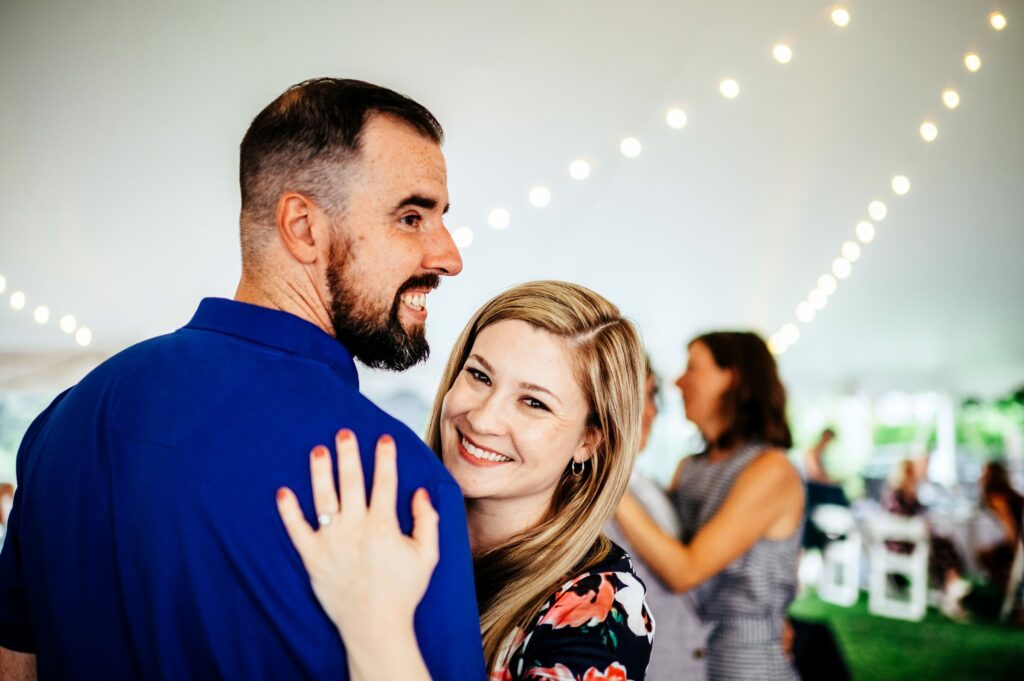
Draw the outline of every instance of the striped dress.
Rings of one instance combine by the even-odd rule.
[[[781,540],[760,539],[745,553],[720,572],[693,590],[700,615],[704,621],[714,626],[707,645],[707,672],[709,681],[798,681],[799,677],[781,648],[781,631],[787,610],[795,595],[797,586],[797,563],[800,547],[801,527],[789,537]],[[681,541],[688,545],[700,529],[706,525],[723,504],[739,474],[766,448],[763,444],[753,444],[742,448],[725,459],[712,462],[707,452],[687,459],[671,496],[682,523]]]

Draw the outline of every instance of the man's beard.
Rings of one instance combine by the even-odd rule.
[[[335,336],[353,356],[370,368],[403,371],[424,360],[430,355],[423,324],[408,331],[402,326],[399,316],[402,293],[413,288],[437,288],[441,277],[434,275],[422,275],[410,278],[399,289],[389,310],[382,305],[376,306],[356,291],[352,282],[345,279],[346,265],[350,257],[351,243],[346,240],[341,245],[342,252],[338,253],[338,241],[332,243],[328,258],[327,284],[331,303],[331,320]]]

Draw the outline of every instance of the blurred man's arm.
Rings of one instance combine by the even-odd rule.
[[[37,679],[35,655],[13,651],[0,646],[0,679],[7,681],[33,681]]]

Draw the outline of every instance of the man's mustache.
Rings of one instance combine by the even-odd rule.
[[[432,290],[437,288],[440,283],[440,276],[435,274],[428,274],[424,275],[418,275],[410,278],[401,286],[398,292],[399,297],[405,291],[416,288],[426,288]]]

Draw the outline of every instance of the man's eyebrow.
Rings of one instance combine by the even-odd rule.
[[[420,207],[425,209],[432,210],[438,206],[438,200],[421,195],[413,194],[405,198],[396,206],[396,210],[400,210],[405,207],[412,206]],[[442,211],[443,214],[448,212],[451,204],[447,204]]]

